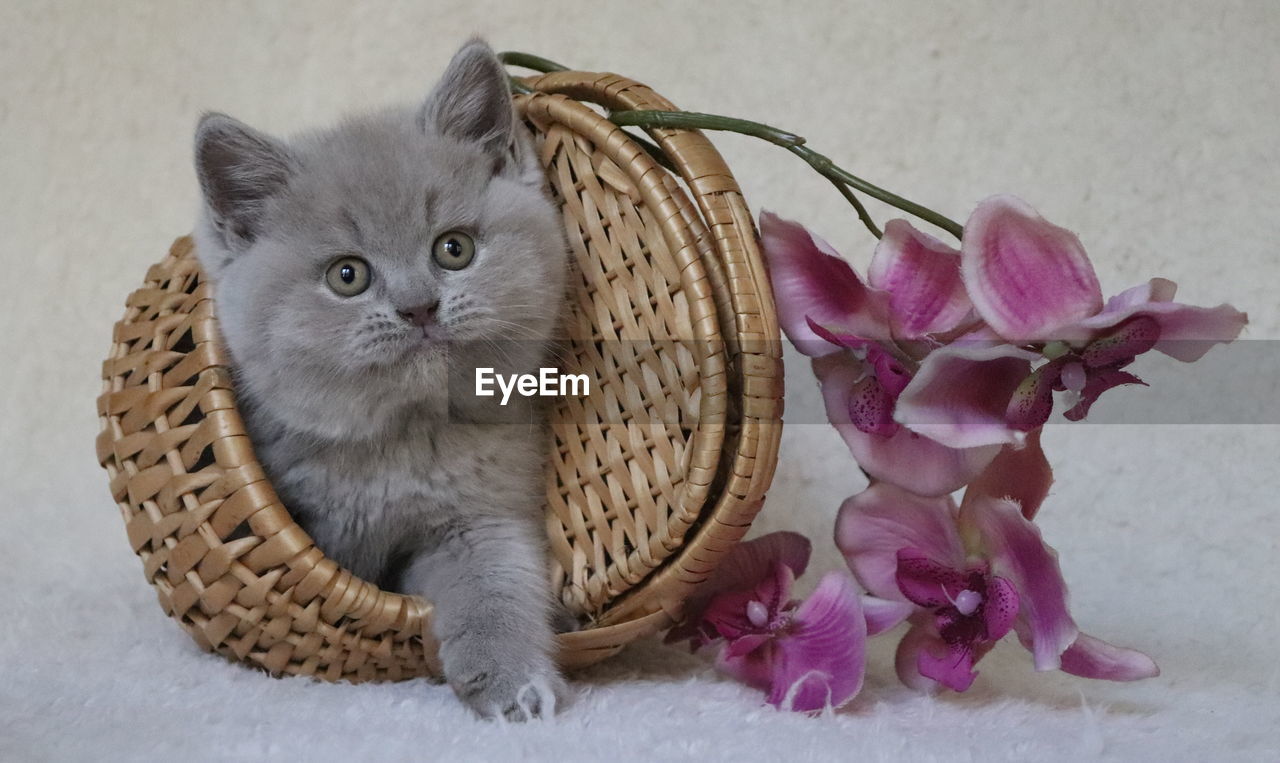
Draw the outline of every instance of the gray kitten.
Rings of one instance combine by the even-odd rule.
[[[205,205],[196,234],[199,259],[215,285],[217,317],[232,358],[241,408],[259,456],[288,508],[326,554],[360,577],[432,600],[445,677],[460,698],[482,716],[516,718],[551,714],[563,685],[555,667],[541,510],[546,436],[539,410],[524,399],[514,399],[495,423],[491,400],[470,395],[473,368],[491,365],[500,373],[534,373],[543,361],[563,303],[568,251],[526,129],[515,119],[504,70],[486,43],[476,40],[461,48],[424,105],[355,119],[284,143],[220,114],[206,114],[197,128],[195,158]]]

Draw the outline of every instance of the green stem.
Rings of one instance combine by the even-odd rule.
[[[654,110],[626,110],[611,112],[610,120],[621,125],[631,125],[649,128],[704,129],[734,132],[762,139],[779,146],[789,148],[802,145],[806,140],[797,135],[753,121],[697,112]]]
[[[862,223],[875,238],[880,239],[883,233],[870,216],[862,201],[850,190],[848,186],[834,179],[827,178],[836,189],[853,207]]]
[[[515,51],[505,51],[497,54],[498,58],[504,65],[515,66],[545,73],[557,71],[567,71],[568,67],[542,57],[527,53]]]
[[[960,240],[963,230],[961,225],[939,213],[873,184],[836,165],[830,158],[806,146],[804,137],[759,122],[718,115],[694,112],[651,110],[623,110],[613,112],[608,116],[615,124],[650,129],[700,129],[731,132],[761,139],[784,148],[800,158],[829,181],[854,208],[859,218],[872,234],[878,238],[883,234],[852,189],[857,190],[942,229]],[[530,54],[510,51],[498,54],[504,64],[526,68],[541,72],[566,71],[567,67],[551,60]],[[670,170],[670,161],[658,147],[642,141],[642,147]],[[513,77],[512,87],[515,92],[530,92],[529,88]]]
[[[804,145],[804,139],[792,133],[760,123],[722,116],[689,112],[674,112],[655,110],[628,110],[610,113],[610,119],[617,124],[638,126],[650,128],[675,127],[733,132],[758,138],[783,147],[803,160],[819,173],[837,185],[850,187],[941,228],[959,239],[963,230],[958,223],[934,211],[873,184],[834,164],[831,159]],[[869,220],[862,208],[858,213],[865,225]],[[847,200],[852,195],[842,191]]]
[[[544,73],[569,70],[568,68],[554,61],[531,54],[514,51],[505,51],[497,54],[500,61],[506,65],[524,68]],[[666,154],[656,145],[642,136],[629,133],[630,137],[658,163],[673,174],[679,174],[677,169]],[[513,93],[531,94],[535,91],[523,82],[519,77],[509,76],[510,87]]]
[[[628,133],[629,137],[635,142],[661,166],[674,174],[679,175],[678,170],[662,149],[641,135]],[[514,93],[529,95],[536,92],[517,77],[509,74],[508,78],[510,90]]]
[[[661,166],[675,175],[679,176],[679,171],[664,151],[657,144],[653,143],[646,138],[642,136],[627,132],[628,136],[634,141]]]

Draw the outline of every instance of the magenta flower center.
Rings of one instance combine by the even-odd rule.
[[[945,584],[938,585],[947,603],[934,607],[935,623],[944,642],[970,652],[976,644],[990,639],[984,615],[984,595],[978,591],[986,591],[990,583],[990,576],[984,571],[974,570],[967,574],[966,588],[952,595]]]
[[[1079,350],[1070,350],[1054,358],[1038,368],[1020,384],[1009,404],[1006,415],[1011,426],[1022,431],[1030,431],[1043,425],[1052,413],[1054,391],[1069,390],[1072,394],[1072,407],[1063,415],[1071,421],[1083,419],[1094,402],[1105,390],[1124,384],[1143,384],[1142,380],[1122,369],[1157,344],[1160,334],[1160,324],[1151,316],[1139,315],[1120,324],[1109,334],[1095,338]]]
[[[888,351],[876,343],[866,342],[866,362],[870,367],[867,373],[851,390],[848,403],[850,419],[856,428],[865,433],[889,437],[897,433],[899,426],[893,417],[897,399],[911,379],[911,372]]]
[[[960,614],[964,616],[971,616],[981,606],[983,599],[982,595],[976,591],[966,589],[957,594],[954,600],[953,605]]]
[[[970,665],[988,645],[1004,636],[1011,626],[1018,609],[1019,598],[1010,581],[992,574],[987,563],[983,560],[962,570],[935,561],[917,549],[903,548],[897,554],[896,582],[903,596],[919,607],[933,613],[933,624],[940,638],[949,648],[956,660],[955,665]],[[944,680],[938,676],[930,675],[937,680]]]

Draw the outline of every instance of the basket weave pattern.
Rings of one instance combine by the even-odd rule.
[[[655,129],[650,135],[680,171],[679,178],[662,168],[628,135],[580,100],[611,108],[673,108],[651,90],[616,75],[561,72],[527,80],[537,93],[517,97],[517,105],[537,136],[541,160],[563,213],[574,266],[562,371],[591,376],[593,395],[561,399],[552,419],[546,514],[554,586],[567,606],[590,621],[586,629],[561,636],[561,662],[567,666],[587,665],[678,619],[685,596],[745,532],[759,507],[776,463],[782,393],[778,330],[751,219],[732,176],[709,142],[697,132]],[[130,296],[104,367],[97,452],[125,521],[128,538],[164,608],[204,647],[279,673],[311,675],[332,680],[390,680],[439,673],[428,602],[381,590],[327,560],[281,504],[255,457],[235,404],[233,385],[217,330],[210,287],[203,279],[189,239],[183,238],[147,273],[144,285]]]

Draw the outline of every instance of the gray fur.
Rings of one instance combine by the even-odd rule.
[[[568,248],[523,127],[514,120],[504,72],[487,45],[475,40],[464,46],[424,105],[366,116],[283,143],[219,114],[206,115],[196,131],[196,165],[205,202],[196,237],[200,261],[214,282],[219,323],[232,357],[242,410],[259,456],[289,509],[325,553],[358,575],[434,601],[444,672],[459,697],[481,715],[514,718],[550,714],[563,683],[555,670],[541,513],[546,436],[541,412],[528,404],[494,423],[489,401],[470,396],[472,368],[491,365],[501,373],[534,372],[542,363],[562,306]],[[353,297],[339,297],[326,285],[325,273],[334,259],[352,252],[368,260],[374,275],[368,291]],[[451,229],[469,230],[476,242],[475,260],[465,269],[447,272],[431,259],[435,237]],[[436,320],[446,341],[424,339],[423,330],[398,313],[438,301]]]

